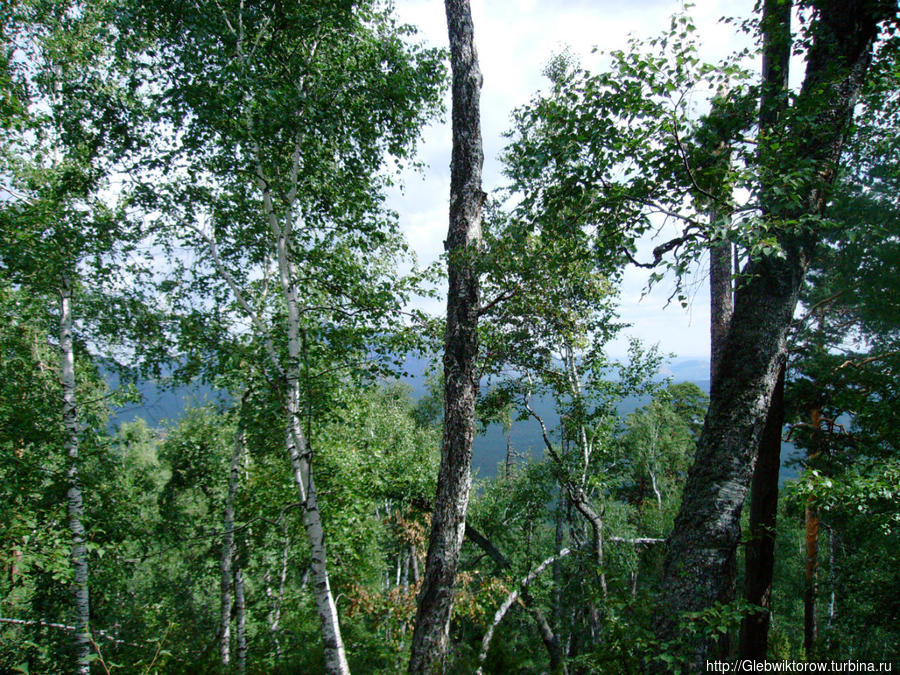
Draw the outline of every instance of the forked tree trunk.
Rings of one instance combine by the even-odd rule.
[[[481,243],[481,214],[485,196],[481,187],[483,155],[480,125],[479,101],[482,79],[474,43],[473,25],[468,0],[445,0],[452,70],[452,117],[453,139],[448,237],[445,244],[448,255],[447,320],[444,353],[445,401],[441,464],[422,588],[419,592],[409,671],[413,675],[432,674],[443,670],[448,648],[450,620],[460,551],[465,531],[465,518],[471,483],[471,458],[474,435],[474,412],[478,386],[476,367],[479,302],[479,283],[474,260]]]
[[[751,539],[745,550],[745,573],[744,596],[748,603],[762,609],[745,617],[741,625],[740,650],[742,657],[760,661],[766,658],[768,633],[771,615],[771,593],[774,564],[779,472],[781,455],[781,434],[784,421],[784,392],[786,363],[783,359],[769,406],[752,480],[749,523]],[[759,148],[760,165],[773,165],[777,156],[774,150],[787,107],[789,65],[792,43],[790,25],[791,4],[767,0],[763,12],[763,84],[760,101],[759,124],[761,142]],[[778,201],[770,181],[765,181],[762,186],[762,216],[766,217],[778,211]]]
[[[760,607],[760,611],[749,614],[742,622],[740,650],[741,657],[758,661],[765,661],[767,650],[767,638],[771,614],[771,593],[775,559],[774,555],[778,493],[778,482],[781,454],[781,434],[784,421],[783,400],[784,396],[785,366],[782,364],[759,449],[759,454],[751,486],[751,502],[749,524],[751,538],[745,549],[745,572],[744,596],[748,603]]]
[[[79,675],[87,675],[90,670],[91,643],[90,626],[89,569],[83,521],[83,500],[79,477],[79,434],[77,414],[72,327],[72,281],[65,278],[59,287],[59,324],[60,380],[62,391],[62,414],[65,433],[65,446],[69,459],[68,474],[68,511],[71,540],[71,561],[74,572],[75,643],[77,664],[76,671]]]
[[[740,514],[751,478],[760,439],[785,350],[787,332],[817,238],[815,233],[783,224],[821,215],[840,155],[846,129],[867,70],[878,23],[896,3],[886,2],[822,0],[819,4],[807,61],[806,77],[796,105],[802,113],[794,121],[796,126],[780,143],[786,153],[778,166],[816,166],[816,177],[809,177],[797,206],[789,199],[779,205],[772,217],[784,257],[762,256],[751,259],[745,267],[745,281],[740,285],[720,370],[712,383],[710,405],[673,532],[669,538],[664,567],[662,605],[657,627],[661,639],[674,638],[682,612],[705,610],[717,603],[734,600],[736,548],[740,539]],[[715,647],[715,636],[700,635],[691,641],[688,657],[696,669],[702,669]],[[762,173],[774,174],[777,165],[761,166]],[[773,8],[779,0],[770,0],[765,7]]]

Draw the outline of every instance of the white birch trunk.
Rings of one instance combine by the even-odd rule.
[[[236,612],[237,663],[239,675],[245,675],[248,648],[246,634],[246,608],[244,590],[243,572],[239,563],[236,563],[234,573],[235,604]]]
[[[304,524],[311,548],[313,580],[313,591],[322,631],[326,673],[330,675],[349,675],[349,668],[342,640],[338,615],[329,582],[325,541],[313,478],[310,451],[300,423],[300,364],[302,360],[302,347],[300,333],[300,313],[291,271],[288,249],[288,232],[280,230],[277,243],[278,263],[281,286],[288,312],[288,347],[290,363],[287,369],[289,433],[287,447],[293,470],[295,482],[304,505]]]
[[[275,647],[276,657],[280,661],[283,655],[278,634],[283,599],[288,567],[288,561],[290,549],[290,538],[288,533],[287,524],[285,524],[284,533],[285,533],[277,598],[273,597],[270,582],[270,577],[267,571],[265,577],[265,593],[270,604],[269,627]],[[304,575],[303,584],[304,586],[308,570]]]
[[[243,452],[243,436],[238,432],[235,436],[230,468],[223,522],[223,538],[220,562],[220,588],[221,600],[219,642],[220,660],[223,667],[228,667],[230,660],[230,631],[232,604],[232,563],[234,555],[234,505],[240,478],[240,471]]]
[[[59,290],[60,306],[59,326],[60,378],[63,397],[63,420],[65,431],[65,446],[69,457],[68,480],[68,505],[69,525],[72,541],[71,560],[74,571],[75,631],[74,636],[76,648],[77,666],[75,672],[81,675],[87,675],[90,670],[91,645],[90,626],[89,572],[83,520],[83,499],[79,479],[79,434],[77,417],[71,311],[72,287],[70,279],[64,279]]]

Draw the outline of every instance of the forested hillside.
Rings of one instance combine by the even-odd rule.
[[[445,22],[448,50],[432,46],[385,1],[277,0],[11,0],[0,9],[0,673],[692,673],[822,665],[822,672],[889,672],[900,667],[900,283],[900,13],[896,0],[748,0],[744,17],[719,24],[742,47],[712,60],[690,14],[709,10],[675,3],[666,29],[605,52],[595,68],[564,48],[544,65],[542,86],[509,119],[500,182],[484,171],[483,89],[478,47],[487,41],[467,0],[448,0],[432,9]],[[623,317],[624,286],[637,269],[676,306],[695,303],[697,269],[709,275],[709,359],[667,354],[665,334],[645,343]],[[419,163],[423,136],[448,119],[448,194],[416,195],[448,215],[432,229],[445,254],[421,265],[390,195]]]

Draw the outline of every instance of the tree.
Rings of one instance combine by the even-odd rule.
[[[777,139],[764,141],[779,144],[779,164],[760,167],[762,186],[773,185],[775,172],[789,175],[797,183],[788,190],[778,190],[767,218],[780,251],[778,255],[752,256],[742,273],[746,279],[739,288],[719,377],[713,381],[709,411],[674,530],[668,541],[662,616],[675,617],[679,612],[700,610],[733,598],[735,554],[740,534],[740,514],[754,465],[756,450],[786,346],[786,336],[818,235],[817,226],[826,204],[853,108],[866,74],[880,23],[891,16],[891,3],[856,3],[849,7],[845,3],[815,2],[804,84]],[[698,638],[691,646],[690,660],[701,664],[713,648],[709,638]],[[661,621],[660,636],[672,637],[677,622],[671,618]],[[781,77],[777,70],[768,75]]]
[[[450,622],[460,549],[465,532],[465,519],[471,483],[471,458],[475,427],[475,404],[479,385],[476,367],[478,351],[479,281],[474,258],[481,244],[481,214],[485,196],[481,187],[481,173],[483,161],[479,101],[482,78],[479,68],[470,8],[467,0],[446,0],[445,5],[451,53],[453,146],[451,164],[451,186],[448,236],[445,244],[448,254],[447,320],[444,347],[444,407],[442,457],[423,582],[417,601],[417,613],[408,672],[412,674],[443,672],[447,652]]]
[[[105,2],[82,8],[66,3],[50,6],[39,3],[12,3],[3,26],[4,38],[11,46],[4,59],[4,114],[10,114],[10,124],[4,126],[0,158],[8,200],[3,203],[2,265],[7,281],[45,299],[56,295],[56,338],[64,445],[67,456],[68,511],[73,579],[77,672],[88,673],[91,650],[89,572],[80,447],[86,426],[79,420],[76,381],[76,330],[84,325],[82,340],[92,338],[90,328],[104,324],[102,308],[89,300],[105,294],[125,300],[130,293],[112,290],[121,282],[121,259],[139,235],[124,216],[99,195],[108,185],[108,176],[140,132],[124,133],[121,125],[132,107],[129,93],[109,65],[112,61]],[[85,316],[78,322],[74,316],[80,308]],[[97,342],[110,344],[109,334]]]
[[[409,28],[396,26],[388,10],[377,3],[206,3],[165,3],[122,13],[122,28],[140,47],[149,94],[172,132],[157,150],[164,166],[179,176],[151,194],[175,236],[201,249],[211,265],[169,282],[185,308],[185,326],[205,325],[213,314],[220,333],[223,319],[237,332],[251,323],[257,363],[282,396],[285,442],[312,552],[313,588],[317,603],[328,673],[347,673],[348,667],[330,580],[307,425],[328,377],[368,370],[366,362],[388,332],[388,322],[402,306],[411,284],[396,274],[394,265],[404,252],[393,218],[383,210],[386,155],[408,159],[422,123],[434,113],[441,70],[436,53],[408,44]],[[196,308],[197,291],[203,296],[213,288],[218,307],[206,315]]]

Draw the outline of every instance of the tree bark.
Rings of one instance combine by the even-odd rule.
[[[782,427],[784,422],[784,385],[786,364],[782,361],[761,439],[751,487],[750,540],[745,553],[745,600],[762,609],[748,616],[742,621],[740,651],[744,659],[765,660],[771,612],[770,604],[774,557]],[[771,141],[779,136],[779,126],[787,109],[788,80],[792,39],[790,27],[791,4],[767,0],[763,8],[762,28],[763,34],[763,80],[760,100],[759,123],[759,161],[762,166],[768,166],[775,161]],[[766,217],[779,211],[772,185],[764,178],[762,186],[762,216]]]
[[[59,287],[59,324],[60,380],[62,391],[62,414],[65,433],[65,446],[69,458],[68,475],[68,512],[71,537],[71,561],[74,572],[74,591],[75,629],[74,636],[77,663],[76,672],[80,675],[87,675],[90,670],[91,643],[90,626],[89,569],[85,537],[83,499],[79,477],[79,434],[77,412],[72,329],[73,322],[71,310],[72,296],[72,281],[65,278]]]
[[[819,530],[818,507],[808,502],[805,512],[805,546],[806,550],[805,563],[804,616],[804,652],[808,661],[813,658],[818,635],[817,617],[816,613],[818,586],[818,538]]]
[[[481,214],[485,196],[481,187],[483,156],[480,123],[479,101],[482,78],[475,49],[473,25],[468,0],[445,0],[452,69],[452,117],[453,139],[448,237],[444,245],[448,253],[448,277],[447,318],[444,353],[445,401],[441,464],[422,588],[419,593],[409,669],[410,675],[423,675],[443,671],[448,647],[450,619],[460,551],[465,531],[465,518],[471,483],[471,457],[474,434],[474,410],[478,387],[476,367],[479,302],[479,283],[474,259],[481,243]]]
[[[765,660],[767,652],[767,638],[771,613],[771,593],[775,558],[774,553],[778,495],[778,480],[780,467],[781,435],[784,419],[783,399],[786,366],[782,363],[760,446],[759,453],[751,487],[751,502],[749,526],[751,537],[745,550],[745,573],[744,596],[748,603],[760,607],[760,611],[748,615],[742,622],[740,657],[759,661]]]
[[[718,602],[729,602],[734,598],[736,548],[740,538],[740,514],[753,471],[758,446],[786,345],[786,335],[817,238],[817,232],[788,224],[821,215],[840,156],[844,135],[867,70],[878,23],[893,3],[826,0],[819,2],[807,64],[807,74],[796,104],[799,113],[787,138],[790,156],[773,154],[782,162],[761,167],[761,173],[792,166],[816,166],[815,175],[807,175],[796,204],[791,198],[778,204],[773,229],[781,248],[782,256],[762,255],[750,259],[745,267],[719,372],[712,382],[710,405],[673,531],[669,538],[664,566],[662,606],[657,625],[659,637],[670,640],[675,634],[681,612],[705,610]],[[691,643],[689,657],[695,668],[703,668],[715,645],[714,636],[700,636]],[[764,5],[771,10],[782,3],[772,0]]]
[[[240,432],[236,432],[233,446],[223,520],[223,537],[220,561],[220,618],[219,641],[220,662],[226,669],[230,661],[230,631],[232,608],[233,571],[232,566],[235,552],[234,539],[234,505],[239,483],[243,451],[243,439]]]
[[[350,672],[342,639],[338,614],[329,581],[325,540],[313,477],[312,454],[301,424],[300,385],[301,374],[300,365],[303,361],[300,310],[289,255],[290,222],[286,222],[282,229],[274,222],[272,226],[277,236],[277,253],[280,282],[288,313],[288,351],[290,363],[285,372],[287,388],[287,449],[292,465],[295,483],[304,506],[303,515],[304,524],[311,549],[311,565],[313,580],[313,593],[320,622],[325,660],[325,667],[327,675],[346,675]]]
[[[733,311],[732,274],[732,243],[726,240],[712,245],[710,249],[710,308],[711,312],[710,333],[710,380],[715,379],[722,355],[729,325]],[[719,216],[714,214],[709,217],[713,220]]]
[[[246,634],[246,605],[245,601],[243,573],[240,563],[235,564],[234,575],[235,602],[236,624],[237,652],[237,668],[239,675],[245,675],[246,669],[248,646]]]

